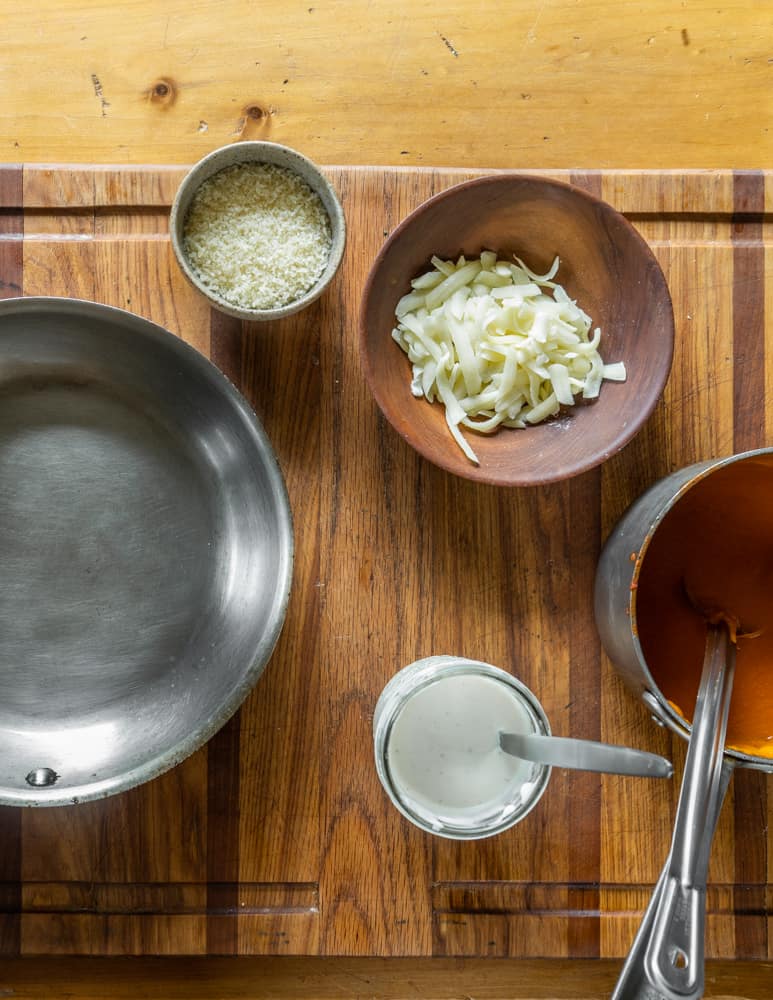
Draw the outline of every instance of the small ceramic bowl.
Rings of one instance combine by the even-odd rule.
[[[509,486],[537,485],[561,480],[589,470],[620,450],[640,429],[653,410],[671,371],[674,337],[673,307],[664,274],[646,242],[626,219],[608,204],[571,185],[542,177],[502,173],[458,184],[423,203],[393,231],[375,260],[365,286],[360,311],[360,351],[365,377],[382,412],[405,441],[431,462],[456,475],[485,483]],[[410,289],[410,280],[430,269],[432,255],[446,259],[477,258],[486,249],[511,262],[515,254],[537,272],[546,272],[557,255],[561,261],[556,280],[601,329],[600,353],[605,363],[624,362],[628,376],[625,382],[604,381],[597,400],[563,408],[557,416],[527,429],[500,429],[491,436],[461,429],[480,461],[473,465],[454,441],[446,424],[444,405],[411,395],[411,363],[392,337],[396,304]]]
[[[181,183],[172,206],[169,225],[171,242],[178,263],[184,275],[197,290],[207,298],[213,307],[228,315],[249,321],[264,321],[277,319],[299,312],[318,298],[331,282],[337,271],[343,255],[346,238],[345,218],[338,196],[329,181],[315,164],[294,149],[276,143],[259,141],[236,142],[215,150],[206,156],[190,170]],[[331,235],[331,245],[326,265],[314,284],[298,298],[273,308],[259,309],[244,307],[226,299],[208,284],[191,262],[186,252],[184,238],[186,218],[193,198],[201,185],[223,169],[244,163],[272,164],[297,174],[319,197],[329,219]]]

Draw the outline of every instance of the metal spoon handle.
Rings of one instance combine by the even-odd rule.
[[[672,764],[664,757],[640,750],[597,742],[537,734],[499,733],[500,745],[505,752],[524,760],[571,769],[625,775],[657,777],[670,777],[673,772]]]

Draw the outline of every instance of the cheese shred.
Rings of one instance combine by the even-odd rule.
[[[393,338],[412,361],[412,395],[444,403],[448,428],[469,461],[479,464],[475,453],[460,431],[461,426],[487,435],[502,426],[523,429],[556,415],[562,406],[572,406],[578,394],[588,401],[597,397],[603,380],[625,381],[626,371],[623,362],[605,365],[598,352],[601,334],[598,327],[591,334],[592,320],[554,279],[560,264],[557,256],[547,274],[537,274],[516,257],[515,263],[499,260],[494,252],[484,251],[478,260],[467,261],[463,255],[455,262],[432,257],[433,269],[412,280],[410,292],[398,301]]]

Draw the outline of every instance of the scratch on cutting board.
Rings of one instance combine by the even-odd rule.
[[[453,45],[446,36],[439,32],[437,33],[443,42],[455,58],[459,58],[459,53]]]
[[[103,117],[107,117],[107,110],[110,106],[110,103],[106,100],[100,80],[96,73],[91,73],[91,79],[95,96],[99,99],[101,107],[101,113]]]

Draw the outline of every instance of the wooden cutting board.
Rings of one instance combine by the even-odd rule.
[[[327,295],[304,314],[279,323],[251,327],[213,313],[182,279],[169,248],[166,217],[183,168],[0,167],[0,295],[72,295],[120,306],[155,320],[208,354],[244,392],[267,429],[287,481],[296,531],[295,579],[285,628],[268,669],[242,709],[206,747],[162,778],[109,800],[52,810],[0,810],[0,952],[7,954],[216,954],[570,957],[624,955],[667,851],[679,783],[554,772],[546,796],[522,824],[497,838],[471,844],[444,841],[421,834],[392,810],[372,765],[371,716],[380,689],[401,666],[430,653],[450,652],[492,662],[519,675],[540,697],[556,733],[632,744],[674,757],[680,775],[684,744],[656,726],[622,685],[602,653],[592,620],[592,587],[599,546],[624,507],[658,477],[692,461],[773,443],[773,368],[765,364],[773,343],[773,278],[769,242],[771,175],[762,173],[551,173],[601,195],[629,216],[655,250],[672,289],[677,331],[674,370],[662,401],[640,435],[602,468],[562,484],[519,491],[476,486],[435,469],[411,451],[381,418],[360,375],[357,341],[358,300],[369,265],[388,232],[425,197],[472,175],[470,171],[330,167],[348,218],[349,238],[343,269]],[[773,956],[773,794],[764,775],[737,771],[715,842],[708,900],[708,954],[718,957],[764,958]]]

